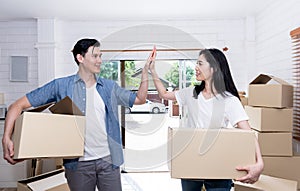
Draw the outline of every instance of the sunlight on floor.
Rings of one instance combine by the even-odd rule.
[[[123,189],[123,191],[180,191],[181,189],[180,179],[172,179],[169,172],[148,172],[146,173],[122,173]]]

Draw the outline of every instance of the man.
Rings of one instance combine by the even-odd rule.
[[[2,141],[5,160],[12,164],[19,162],[13,159],[14,151],[13,143],[11,137],[16,119],[24,109],[31,107],[36,107],[53,101],[58,102],[68,95],[86,117],[86,128],[84,156],[76,159],[64,159],[65,172],[69,187],[73,191],[94,191],[97,185],[98,191],[117,191],[122,190],[121,185],[119,166],[123,163],[123,157],[120,131],[118,115],[118,105],[130,107],[134,104],[141,104],[145,103],[148,87],[148,71],[151,60],[154,59],[155,55],[149,57],[143,69],[141,83],[137,93],[134,93],[118,86],[114,81],[101,78],[96,75],[100,72],[100,66],[102,62],[101,56],[100,43],[94,39],[81,39],[75,45],[73,49],[73,56],[79,68],[77,73],[73,75],[53,80],[45,85],[30,92],[9,106],[5,124],[5,128]]]

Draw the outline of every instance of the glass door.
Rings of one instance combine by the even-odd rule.
[[[192,86],[198,83],[200,83],[196,81],[195,74],[195,70],[196,60],[179,60],[178,64],[179,66],[179,79],[178,88],[179,90],[187,87]],[[185,107],[179,107],[179,125],[180,127],[184,127],[185,122],[187,119],[188,115],[187,111]]]
[[[169,171],[167,154],[168,136],[168,127],[178,127],[183,125],[187,115],[184,108],[179,107],[176,101],[172,101],[164,100],[159,97],[152,80],[150,72],[149,75],[149,86],[147,99],[147,103],[136,107],[128,108],[120,107],[120,121],[121,125],[125,160],[123,170],[129,172]],[[191,86],[195,83],[195,73],[194,71],[196,60],[156,60],[156,68],[160,79],[168,91],[172,91]],[[108,62],[103,62],[100,76],[114,80],[121,86],[132,91],[137,91],[140,83],[141,75],[141,71],[144,65],[145,61],[112,61]]]

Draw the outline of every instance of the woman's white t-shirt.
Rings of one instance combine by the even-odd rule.
[[[193,96],[194,87],[188,87],[175,92],[176,99],[180,106],[184,106],[185,115],[186,117],[182,126],[186,128],[219,128],[234,127],[238,122],[243,121],[249,119],[239,99],[231,94],[232,93],[227,92],[225,97],[219,94],[211,98],[206,99],[203,95],[201,91],[196,100]]]

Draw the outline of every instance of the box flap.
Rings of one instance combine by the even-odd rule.
[[[49,107],[55,103],[53,102],[51,103],[50,103],[37,107],[33,109],[28,110],[25,112],[41,112],[45,110]]]
[[[67,183],[63,183],[63,184],[56,186],[52,188],[45,190],[48,191],[70,191],[69,187]]]
[[[281,79],[271,75],[262,74],[258,75],[252,82],[249,83],[252,84],[266,84],[272,79],[280,84],[289,85],[290,85],[289,83]]]
[[[235,188],[236,190],[237,191],[262,191],[281,191],[285,190],[292,191],[296,191],[297,189],[297,181],[280,178],[275,177],[262,174],[259,179],[258,181],[253,184],[248,184],[235,181],[234,180],[234,185],[235,187],[240,186],[239,189]]]
[[[64,169],[59,169],[50,172],[33,177],[26,179],[18,181],[18,190],[25,190],[40,191],[44,190],[63,191],[69,191],[68,184],[67,186],[67,181],[64,174]]]
[[[36,176],[28,178],[28,179],[19,180],[18,183],[25,184],[26,184],[37,181],[43,179],[50,177],[54,175],[56,175],[60,173],[64,172],[64,169],[60,169],[56,170],[46,173]]]
[[[71,97],[66,96],[66,97],[58,102],[54,105],[49,108],[50,111],[55,114],[59,114],[76,115],[83,116],[83,114],[75,104],[70,98]]]
[[[28,183],[28,187],[29,187],[34,191],[38,191],[51,190],[51,189],[61,185],[63,185],[67,183],[67,181],[65,177],[64,172],[60,172],[62,173],[56,174],[54,175],[34,182]],[[63,191],[62,189],[61,191]]]

